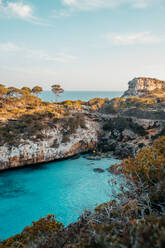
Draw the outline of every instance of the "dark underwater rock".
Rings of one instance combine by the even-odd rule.
[[[78,155],[75,155],[70,159],[75,160],[80,158],[80,154],[76,154]]]
[[[101,157],[89,156],[87,157],[86,158],[86,159],[91,160],[101,160]]]
[[[103,169],[99,168],[94,168],[93,171],[96,172],[101,173],[105,172]]]

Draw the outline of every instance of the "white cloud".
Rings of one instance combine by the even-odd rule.
[[[32,18],[33,16],[33,11],[31,6],[24,4],[21,2],[8,2],[7,6],[8,10],[12,12],[15,16],[16,15],[21,18]]]
[[[13,43],[9,42],[7,43],[0,43],[0,51],[1,53],[6,52],[10,55],[12,53],[13,55],[13,52],[17,53],[17,56],[22,56],[26,58],[35,59],[39,59],[41,60],[54,62],[67,63],[77,60],[77,57],[69,54],[63,53],[58,53],[54,55],[51,55],[43,50],[39,50],[26,48],[22,46],[18,46]]]
[[[147,32],[141,32],[141,33],[123,34],[108,34],[104,36],[110,41],[116,45],[127,45],[144,44],[148,44],[159,43],[163,41],[165,41],[165,37],[161,36],[157,36],[152,34],[153,33]]]
[[[21,1],[17,2],[5,2],[1,0],[0,1],[0,13],[9,17],[15,17],[24,19],[28,20],[32,20],[36,18],[33,15],[33,8],[29,5],[25,4]]]
[[[163,2],[163,0],[61,0],[64,5],[69,7],[72,8],[82,10],[90,10],[100,8],[112,7],[116,7],[122,5],[129,5],[134,8],[145,8],[153,4]]]
[[[26,4],[22,1],[24,0],[14,1],[8,1],[6,2],[2,0],[0,0],[0,16],[4,17],[13,18],[17,18],[22,19],[29,22],[40,25],[45,26],[49,26],[51,25],[47,23],[34,15],[34,7],[28,4]]]

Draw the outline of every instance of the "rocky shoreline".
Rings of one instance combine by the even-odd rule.
[[[29,140],[21,140],[21,144],[17,146],[10,146],[5,145],[0,147],[0,170],[2,171],[8,169],[21,167],[29,165],[34,165],[52,161],[70,158],[70,157],[84,153],[93,151],[93,150],[99,153],[112,152],[115,157],[121,159],[125,158],[129,156],[133,157],[136,152],[141,148],[146,145],[151,144],[152,140],[152,136],[158,134],[163,127],[165,122],[163,121],[157,121],[140,119],[133,123],[143,126],[146,132],[146,136],[139,136],[133,131],[127,128],[121,129],[116,127],[112,130],[103,130],[105,125],[103,120],[98,122],[86,119],[86,129],[78,128],[74,134],[70,135],[69,139],[67,143],[61,143],[62,137],[62,131],[60,127],[55,129],[43,130],[44,133],[47,133],[43,141],[36,142]],[[53,147],[54,141],[58,139],[59,146],[57,148]],[[109,119],[110,123],[117,117]]]
[[[41,141],[36,142],[29,140],[22,140],[20,145],[16,146],[10,146],[5,145],[0,147],[0,170],[6,170],[6,169],[22,167],[27,165],[38,164],[64,159],[86,152],[93,150],[96,146],[98,137],[97,136],[98,128],[98,124],[93,122],[86,123],[87,129],[84,130],[80,128],[76,130],[76,134],[70,135],[69,139],[71,139],[66,143],[61,143],[57,148],[53,148],[54,140],[58,140],[60,143],[62,139],[62,132],[59,127],[59,129],[55,129],[43,130],[46,134],[47,138]]]
[[[34,165],[66,158],[86,152],[96,151],[96,153],[113,152],[114,156],[121,159],[131,156],[132,157],[144,146],[152,144],[155,138],[161,134],[165,133],[165,101],[163,97],[160,103],[155,96],[139,97],[118,98],[110,100],[104,99],[93,99],[88,102],[80,102],[67,101],[57,104],[49,103],[45,103],[26,92],[20,91],[22,95],[22,103],[16,99],[2,99],[2,116],[8,116],[9,112],[12,118],[1,118],[0,123],[0,171],[30,165]],[[129,91],[134,92],[138,97],[144,85],[149,92],[150,88],[149,86],[151,83],[151,92],[156,85],[159,84],[159,91],[161,87],[160,84],[164,87],[164,81],[158,81],[142,78],[129,82]],[[20,105],[28,114],[18,117],[11,115],[11,111],[19,111]],[[12,101],[19,104],[18,109],[13,109]],[[32,109],[31,114],[29,113],[29,109]],[[29,97],[31,98],[28,106]],[[128,95],[126,91],[124,96]]]

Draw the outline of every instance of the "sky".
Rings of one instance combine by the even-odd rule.
[[[9,86],[21,87],[25,85],[31,87],[35,85],[39,85],[48,90],[52,84],[61,83],[64,90],[81,90],[122,91],[127,89],[128,81],[141,76],[152,77],[165,80],[165,4],[165,0],[0,0],[0,82]]]

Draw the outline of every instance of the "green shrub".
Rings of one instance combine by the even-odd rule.
[[[55,247],[60,248],[61,242],[58,242],[58,235],[60,236],[64,226],[59,222],[57,221],[56,220],[54,215],[49,215],[45,218],[40,218],[40,220],[35,222],[33,222],[32,226],[28,226],[24,229],[20,235],[19,234],[12,237],[4,241],[0,246],[0,248],[10,247],[13,248],[36,247],[44,248],[49,247],[53,247],[55,244]]]
[[[129,129],[136,133],[137,134],[141,136],[145,136],[147,133],[143,127],[136,123],[131,120],[133,119],[129,118],[117,117],[105,122],[103,126],[103,130],[106,131],[113,131],[115,129],[120,131],[121,132],[125,129]]]

